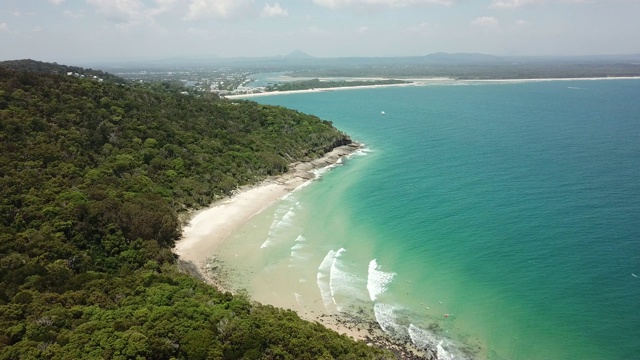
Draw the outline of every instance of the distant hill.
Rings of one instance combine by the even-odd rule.
[[[294,51],[284,56],[282,58],[299,60],[308,59],[313,59],[314,57],[308,54],[303,52],[300,50],[294,50]]]
[[[214,69],[225,68],[243,72],[284,72],[295,77],[319,78],[326,77],[380,77],[389,78],[446,77],[458,79],[503,79],[617,77],[640,76],[640,54],[599,55],[579,56],[500,56],[478,53],[451,53],[439,52],[421,56],[391,57],[340,57],[336,58],[314,57],[296,49],[290,54],[274,57],[246,58],[213,58],[205,62],[163,63],[156,63],[152,66],[146,63],[127,64],[127,69],[149,70],[161,68],[165,70],[172,69],[205,68]],[[113,68],[114,64],[103,64],[98,68],[107,69]]]
[[[12,60],[0,62],[0,67],[13,70],[35,73],[52,74],[66,75],[71,73],[77,76],[92,77],[119,83],[125,83],[127,80],[109,73],[104,72],[100,70],[86,69],[81,67],[64,65],[60,65],[56,63],[50,63],[27,59],[22,60]]]

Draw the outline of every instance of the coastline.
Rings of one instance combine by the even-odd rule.
[[[240,227],[255,215],[315,178],[312,171],[339,163],[342,157],[349,155],[362,148],[362,144],[355,142],[351,144],[337,147],[322,157],[308,162],[299,162],[290,164],[290,169],[287,173],[277,176],[268,178],[260,183],[239,188],[231,197],[220,200],[207,208],[194,213],[183,230],[182,239],[175,243],[174,252],[181,260],[194,263],[202,274],[207,279],[205,261],[212,256],[217,248],[223,243],[232,232]]]
[[[515,79],[469,79],[459,80],[452,78],[413,78],[403,79],[412,82],[401,84],[372,85],[323,88],[299,90],[279,91],[264,92],[247,94],[230,95],[222,96],[227,99],[245,99],[258,97],[306,93],[313,93],[333,91],[363,89],[371,89],[391,87],[423,86],[430,85],[453,84],[492,83],[507,83],[530,82],[563,81],[588,81],[611,80],[639,80],[640,76],[627,76],[625,77],[600,77],[578,78],[537,78]]]
[[[269,178],[257,184],[240,188],[232,196],[214,203],[209,207],[194,213],[183,229],[183,238],[175,244],[173,251],[181,260],[183,268],[188,268],[195,275],[221,291],[232,292],[232,286],[227,286],[224,273],[228,271],[223,264],[217,262],[215,251],[235,231],[256,215],[294,191],[308,184],[317,177],[312,171],[338,165],[342,158],[350,155],[363,148],[362,144],[356,142],[333,149],[321,158],[306,162],[292,163],[287,173]],[[387,336],[374,319],[346,314],[335,314],[313,311],[297,311],[298,316],[307,321],[319,323],[338,333],[366,343],[371,346],[377,346],[391,351],[400,359],[437,359],[435,348],[425,352],[405,342]]]
[[[371,329],[377,330],[375,324],[367,330],[366,325],[362,325],[362,323],[355,323],[356,325],[360,324],[360,328],[357,328],[356,332],[351,332],[354,323],[349,322],[345,323],[345,320],[336,315],[327,315],[318,313],[312,314],[307,314],[298,312],[299,316],[307,320],[317,321],[339,333],[346,333],[348,336],[370,342],[369,339],[371,339],[374,332]],[[583,78],[579,79],[555,79],[558,80],[562,80],[566,81],[575,80],[615,80],[620,78],[613,79],[611,78],[598,78],[590,79]],[[553,81],[553,79],[544,80],[538,79],[533,79],[532,81]],[[559,86],[564,86],[561,82]],[[639,78],[630,78],[634,80]],[[522,80],[513,80],[517,82]],[[273,94],[277,95],[278,93]]]
[[[596,80],[596,81],[587,82],[583,81],[586,80],[587,79],[582,79],[580,80],[584,80],[581,82],[567,82],[567,80],[564,81],[566,82],[549,82],[545,84],[548,84],[543,86],[542,87],[543,83],[532,83],[529,85],[535,85],[536,88],[546,89],[547,87],[562,90],[562,93],[568,93],[573,94],[573,90],[566,90],[567,86],[586,88],[591,88],[595,89],[598,86],[604,86],[605,88],[612,87],[617,87],[619,86],[624,88],[628,86],[635,84],[635,80],[627,81],[611,82],[607,82],[597,81],[600,79],[593,79]],[[352,91],[354,92],[349,92],[349,97],[347,97],[348,93],[336,93],[334,94],[336,98],[341,98],[345,97],[349,98],[351,95],[355,95],[360,94],[359,97],[360,96],[368,94],[370,93],[366,91],[361,92],[363,93],[359,93],[356,91]],[[421,88],[405,88],[405,90],[409,91],[429,91],[430,88],[422,88],[422,90],[419,89]],[[311,189],[315,189],[317,185],[319,189],[320,188],[324,188],[323,184],[318,184],[314,184],[314,187]],[[401,285],[403,279],[398,278],[396,284],[397,285]],[[504,91],[504,88],[503,88],[499,86],[492,86],[492,88],[500,89],[500,90]],[[298,197],[299,196],[295,195],[291,197],[292,201],[291,203],[297,199]],[[296,252],[295,254],[296,258],[297,259],[301,257],[300,252]],[[314,279],[306,277],[309,279],[308,282],[309,284],[314,285],[312,280]],[[404,285],[408,288],[412,287],[416,287],[418,286],[412,285]],[[341,173],[346,169],[346,168],[344,169],[340,169],[336,172]],[[469,87],[465,91],[469,90],[473,90],[473,87]],[[301,211],[298,213],[301,215],[300,217],[305,214]],[[470,310],[469,313],[473,313],[474,308],[471,308],[471,312]],[[487,347],[490,348],[490,347],[492,343],[488,343]],[[427,304],[431,305],[432,301],[434,300],[427,302]],[[446,282],[450,284],[454,284],[456,282]],[[390,91],[388,90],[380,90],[383,92]],[[288,199],[282,203],[288,203]],[[492,318],[499,318],[499,316],[495,316]],[[484,335],[485,334],[481,332],[477,332],[479,334],[483,334]],[[414,284],[417,284],[417,281],[413,281]],[[455,312],[457,316],[459,312],[454,311]],[[495,320],[496,324],[500,320]],[[234,242],[229,242],[229,244],[231,244],[236,241],[232,241]],[[281,219],[281,215],[280,217],[277,217],[277,219]],[[291,257],[293,257],[294,256],[293,251]],[[347,198],[345,197],[341,196],[340,198]],[[389,267],[389,269],[393,269],[395,268]],[[399,290],[397,289],[393,289],[393,287],[391,290]],[[347,208],[346,206],[344,207],[339,207],[342,208]],[[346,262],[346,258],[343,262],[344,263]],[[310,97],[311,100],[308,101],[314,101]],[[592,91],[593,94],[596,91]],[[284,206],[282,207],[286,208],[288,207]],[[333,211],[329,213],[333,214]],[[445,302],[446,305],[449,302]],[[472,332],[474,333],[472,334],[476,334],[476,332]],[[264,303],[269,303],[268,301]],[[539,84],[539,86],[537,85],[535,84]],[[328,95],[330,94],[326,94],[324,95]],[[234,263],[232,262],[230,261],[230,263]],[[391,295],[391,291],[389,292]],[[397,287],[401,288],[400,286]],[[439,312],[442,313],[443,311]],[[544,339],[543,341],[540,342],[544,342]],[[517,86],[520,87],[520,85]],[[306,191],[303,192],[306,193]],[[459,317],[462,318],[462,316]],[[524,86],[527,84],[523,85]],[[618,84],[616,85],[613,84]],[[309,302],[308,300],[307,303]]]
[[[361,89],[371,89],[393,87],[421,86],[430,83],[434,84],[444,82],[453,82],[457,80],[449,78],[409,78],[402,80],[411,81],[407,83],[376,85],[350,86],[339,87],[319,88],[300,90],[277,91],[254,93],[248,94],[228,95],[223,97],[230,99],[241,99],[266,96],[282,95],[302,93],[313,93],[335,91]],[[380,80],[377,78],[366,78],[369,80]]]

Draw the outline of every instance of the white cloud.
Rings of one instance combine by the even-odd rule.
[[[498,24],[498,20],[494,17],[484,16],[474,19],[471,23],[471,25],[477,26],[490,27],[496,27]]]
[[[9,27],[7,23],[5,22],[1,23],[0,24],[0,31],[9,31]]]
[[[108,19],[117,23],[138,23],[147,20],[151,20],[150,15],[146,11],[146,6],[139,0],[87,0],[87,3],[96,7],[99,13],[104,14]]]
[[[366,32],[370,31],[370,28],[366,26],[363,26],[359,27],[356,31],[357,33],[362,34],[366,33]]]
[[[92,5],[96,8],[98,12],[105,15],[107,19],[114,22],[121,27],[128,27],[140,24],[146,24],[157,28],[155,24],[155,17],[170,10],[179,0],[155,0],[155,7],[148,6],[141,0],[86,0],[88,4]],[[81,17],[83,13],[75,13],[65,10],[64,15],[70,17]]]
[[[420,33],[425,33],[429,30],[430,26],[431,25],[427,22],[424,22],[410,28],[406,29],[411,32]]]
[[[595,1],[593,0],[493,0],[489,6],[490,8],[507,9],[511,9],[518,8],[530,5],[537,5],[549,3],[577,3],[575,4],[584,3],[590,3]]]
[[[351,6],[376,6],[397,7],[401,7],[422,4],[429,4],[450,5],[454,4],[456,0],[312,0],[316,4],[327,8],[334,9],[343,8]]]
[[[84,12],[74,12],[69,10],[65,10],[63,13],[64,16],[67,17],[75,19],[79,18],[84,17]]]
[[[315,26],[311,26],[309,27],[308,28],[308,32],[314,35],[328,35],[329,33],[330,32],[322,28]]]
[[[58,5],[62,4],[65,0],[50,0],[48,1],[54,5]]]
[[[516,8],[524,6],[530,4],[540,3],[542,1],[536,0],[493,0],[490,5],[489,7],[492,8],[499,8],[503,9]]]
[[[265,5],[262,11],[261,17],[265,17],[286,17],[288,16],[288,12],[287,10],[282,8],[278,2],[276,2],[276,3],[272,5],[266,4]]]
[[[517,22],[516,20],[516,25],[522,27],[529,26],[530,24],[530,22],[523,20],[518,20]]]
[[[188,12],[184,19],[187,20],[197,20],[207,18],[232,18],[240,15],[252,5],[254,1],[252,0],[190,0]]]
[[[188,34],[199,37],[208,37],[211,33],[209,30],[205,29],[197,28],[193,27],[189,27],[186,31]]]

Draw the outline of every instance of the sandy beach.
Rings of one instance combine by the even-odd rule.
[[[362,144],[354,143],[349,145],[338,147],[321,158],[308,162],[291,163],[290,171],[285,174],[267,179],[258,184],[238,189],[234,195],[213,204],[208,208],[195,213],[183,230],[183,237],[175,246],[174,251],[182,261],[193,264],[201,277],[210,284],[224,291],[230,290],[210,273],[208,267],[209,261],[215,254],[216,250],[233,232],[241,227],[254,216],[297,189],[316,179],[313,170],[325,168],[339,163],[343,157],[350,155],[362,148]],[[373,319],[357,318],[315,311],[297,312],[302,319],[318,322],[337,332],[358,340],[389,349],[402,359],[422,359],[430,357],[415,348],[388,338]]]
[[[401,79],[408,81],[407,83],[395,84],[374,85],[352,86],[320,88],[301,90],[279,91],[264,92],[247,94],[229,95],[223,97],[229,99],[241,99],[257,97],[280,95],[303,93],[312,93],[344,90],[365,89],[370,89],[394,87],[421,86],[431,84],[446,83],[455,81],[454,79],[448,78],[417,78],[415,79]],[[363,78],[362,80],[385,80],[381,78]]]
[[[255,215],[284,197],[291,192],[315,178],[312,170],[326,167],[337,163],[342,158],[360,149],[362,145],[358,143],[354,143],[336,148],[321,158],[308,162],[292,163],[288,172],[280,176],[269,178],[258,184],[245,187],[238,189],[233,196],[215,203],[210,207],[195,213],[183,230],[183,238],[175,244],[174,252],[184,261],[191,262],[198,266],[202,275],[206,277],[205,261],[213,254],[218,247],[232,232],[240,227]]]

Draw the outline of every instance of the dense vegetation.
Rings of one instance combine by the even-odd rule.
[[[171,84],[132,85],[111,77],[100,83],[95,78],[60,75],[66,69],[27,62],[27,66],[42,69],[38,73],[5,68],[0,62],[0,277],[0,359],[40,358],[55,359],[240,359],[382,358],[389,354],[355,342],[315,324],[301,321],[295,313],[250,302],[247,298],[224,293],[178,271],[171,248],[180,236],[179,214],[187,209],[204,206],[240,186],[286,170],[288,162],[320,156],[331,148],[351,141],[326,121],[283,108],[264,106],[249,102],[232,102],[214,97],[182,95],[183,89]]]
[[[0,66],[7,69],[30,72],[48,74],[56,74],[65,75],[70,73],[74,76],[86,78],[102,79],[114,82],[123,83],[126,81],[122,78],[100,70],[86,69],[81,67],[64,65],[60,65],[56,63],[49,63],[31,60],[12,60],[10,61],[4,61],[0,63]]]
[[[409,82],[406,81],[389,79],[383,80],[356,80],[348,81],[344,80],[338,81],[322,81],[316,78],[316,79],[280,83],[267,86],[265,91],[289,91],[296,90],[319,89],[325,88],[348,87],[360,86],[381,85],[404,84]]]

